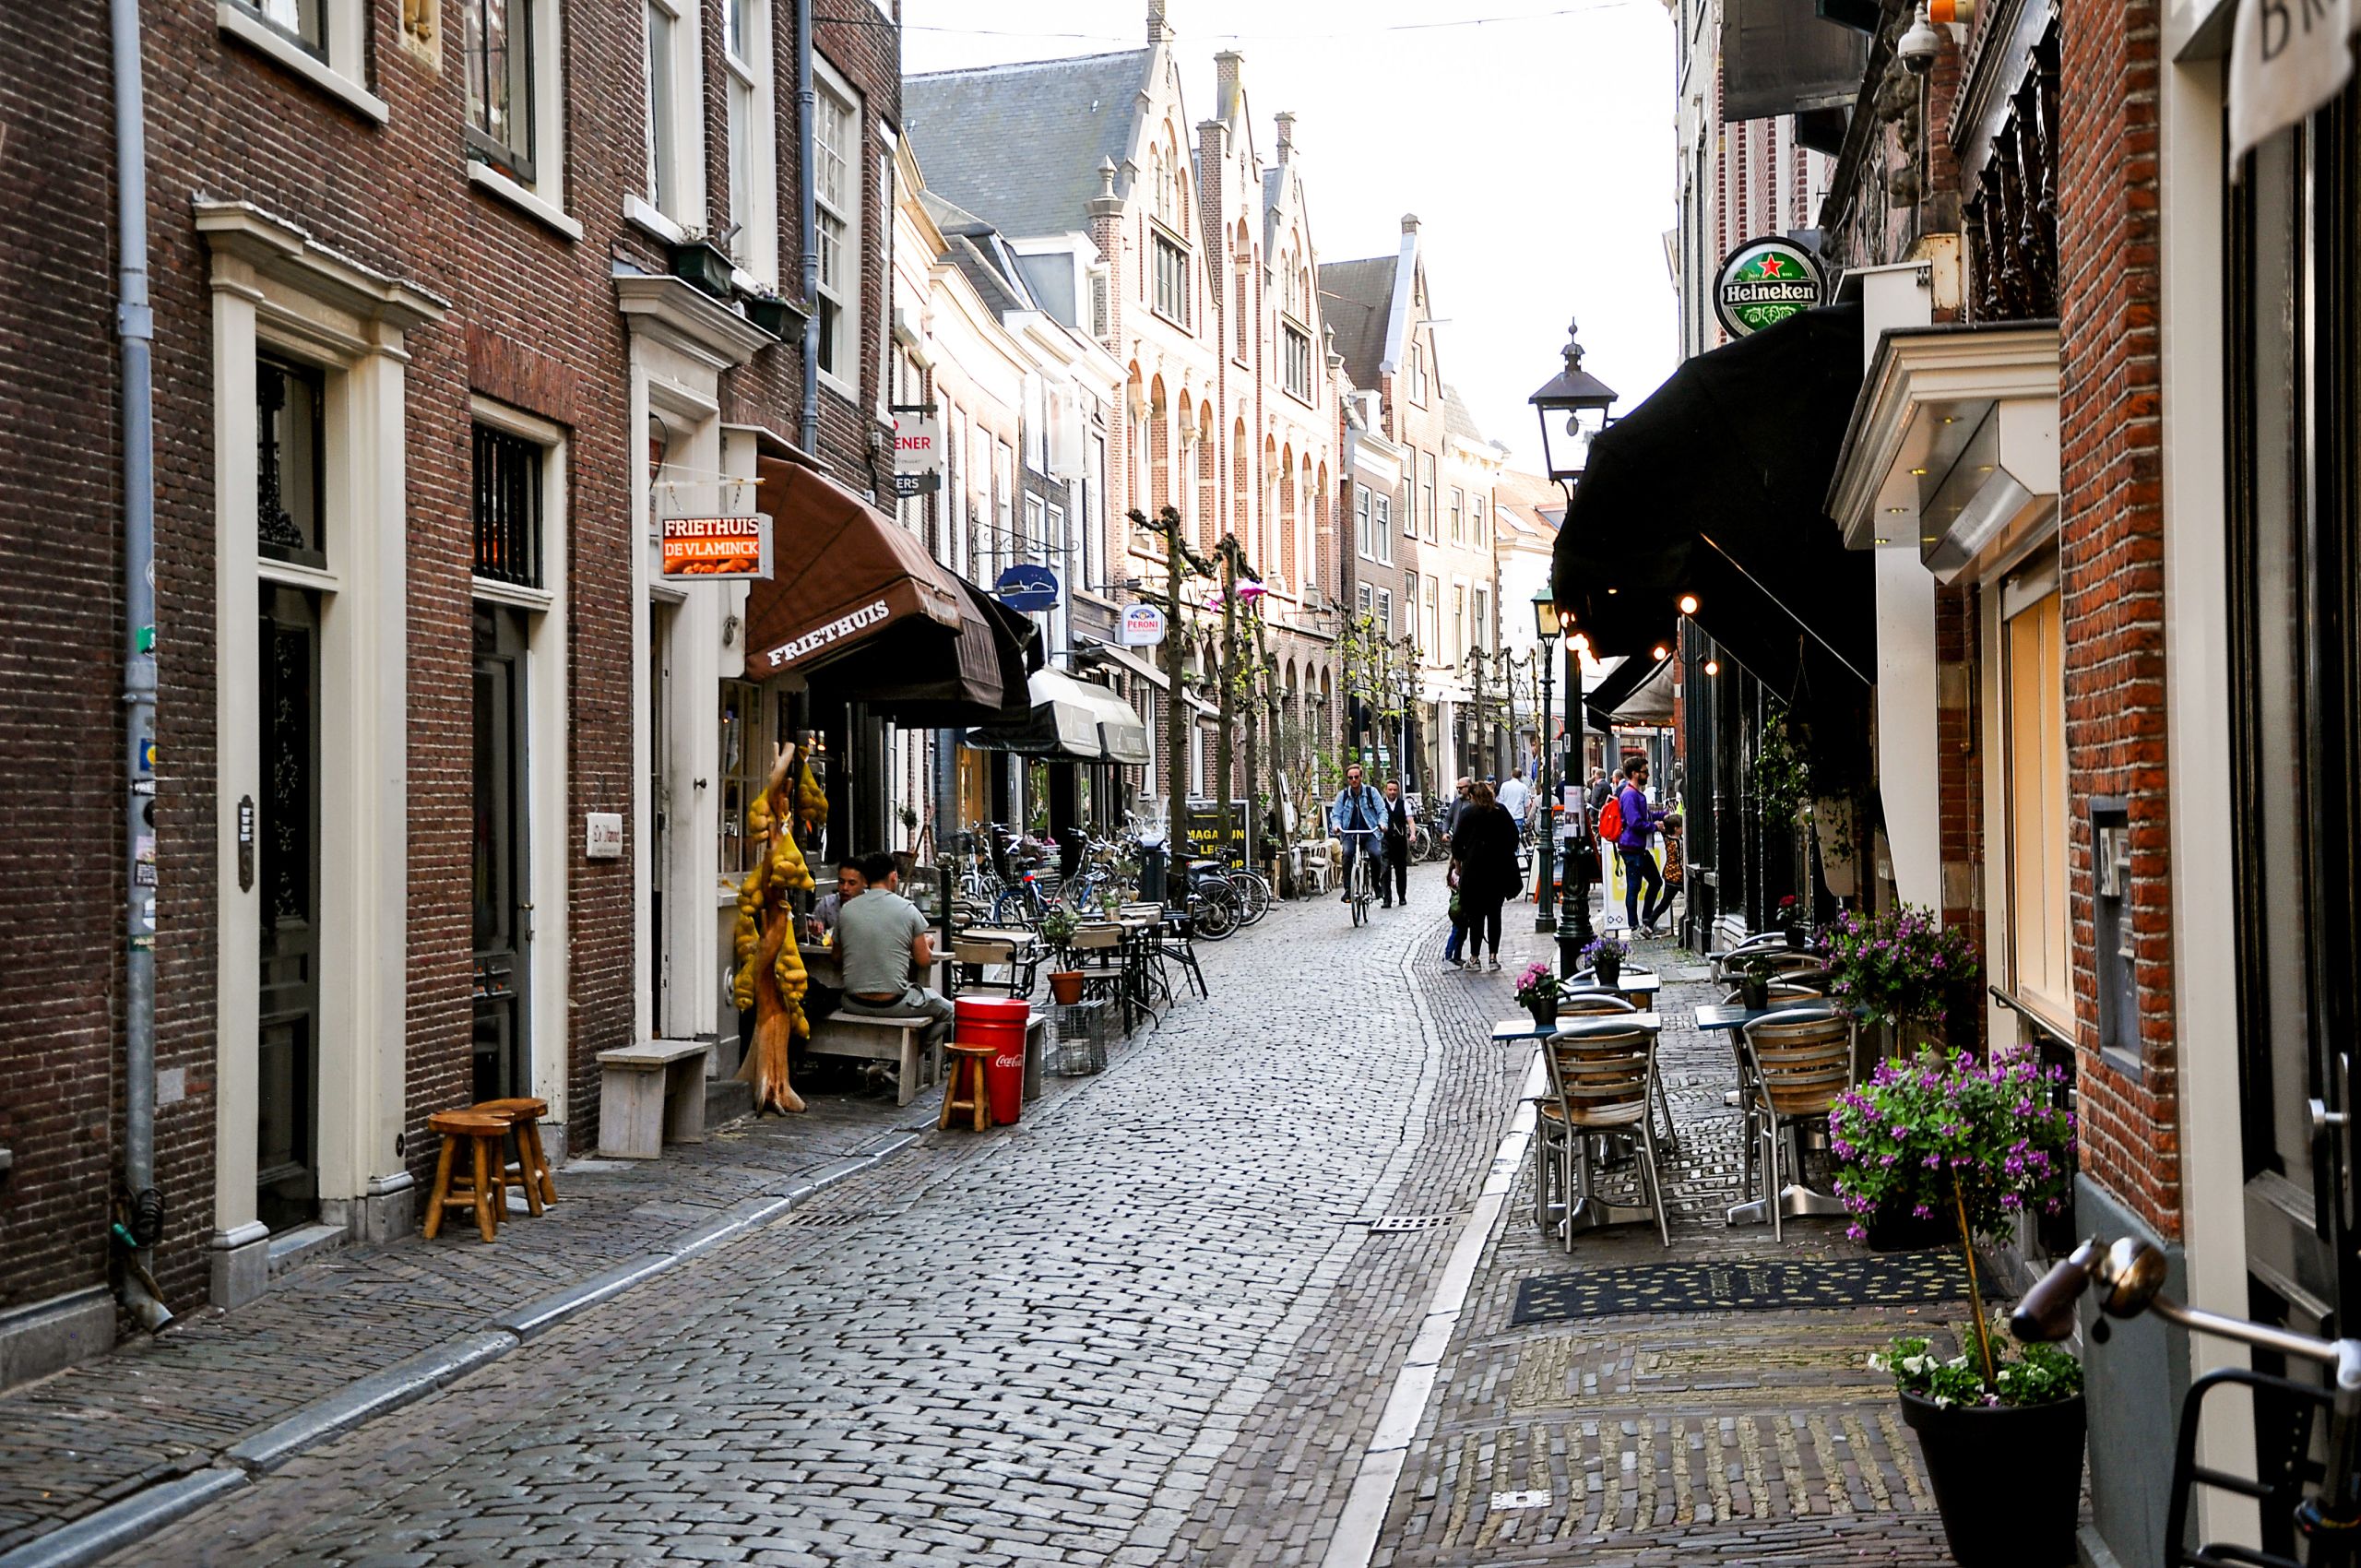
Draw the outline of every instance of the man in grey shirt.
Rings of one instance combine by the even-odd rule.
[[[843,1007],[849,1012],[931,1020],[921,1042],[932,1046],[948,1039],[955,1014],[952,1001],[915,982],[934,960],[931,931],[925,916],[898,892],[899,869],[889,854],[877,853],[863,857],[860,864],[865,886],[860,896],[841,904],[836,940],[844,989]]]

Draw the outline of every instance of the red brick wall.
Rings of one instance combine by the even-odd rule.
[[[2062,32],[2060,186],[2061,426],[2061,555],[2070,820],[2069,878],[2085,1171],[2171,1238],[2179,1232],[2178,1126],[2171,989],[2159,441],[2156,93],[2158,8],[2153,0],[2130,0],[2124,6],[2079,11]],[[2088,802],[2095,794],[2128,798],[2132,844],[2132,916],[2142,1057],[2138,1075],[2117,1071],[2097,1055]]]
[[[1982,932],[1980,914],[1985,843],[1982,818],[1982,764],[1974,707],[1976,691],[1977,600],[1974,588],[1957,584],[1936,589],[1936,631],[1940,704],[1937,719],[1940,854],[1944,924],[1973,932]],[[1984,1042],[1982,981],[1954,1000],[1942,1032],[1945,1044],[1980,1051]],[[1993,955],[1981,954],[1987,980],[1993,966]]]
[[[0,1309],[39,1300],[102,1279],[107,1205],[116,1151],[110,1131],[122,936],[121,717],[120,501],[113,311],[111,82],[105,8],[9,6],[0,16],[0,205],[23,218],[0,250],[0,380],[8,392],[0,431],[0,560],[10,586],[0,604],[0,690],[6,694],[0,743],[0,884],[8,889],[4,928],[9,961],[0,968],[0,1146],[13,1153],[13,1170],[0,1176]]]

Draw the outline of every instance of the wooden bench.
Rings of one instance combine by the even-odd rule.
[[[940,1052],[925,1052],[919,1039],[932,1021],[919,1016],[902,1017],[840,1009],[817,1022],[805,1047],[806,1052],[896,1063],[898,1105],[908,1105],[919,1087],[921,1060],[926,1058],[940,1077]]]
[[[645,1159],[659,1158],[664,1144],[704,1142],[707,1043],[694,1040],[657,1039],[639,1045],[598,1052],[601,1072],[599,1154],[610,1158]]]

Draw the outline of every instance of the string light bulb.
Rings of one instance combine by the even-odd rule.
[[[1698,612],[1700,601],[1694,594],[1683,594],[1678,601],[1678,608],[1683,615],[1693,616]]]

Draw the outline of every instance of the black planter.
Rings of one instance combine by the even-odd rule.
[[[781,340],[797,340],[801,338],[805,314],[784,298],[749,297],[744,303],[745,314],[751,322]]]
[[[1603,953],[1594,960],[1593,977],[1601,988],[1611,990],[1619,985],[1621,956]]]
[[[2085,1432],[2085,1404],[2081,1396],[2040,1407],[1938,1407],[1931,1401],[1905,1392],[1901,1396],[1904,1421],[1916,1431],[1952,1556],[1960,1568],[2050,1568],[2073,1562]]]
[[[1801,951],[1808,946],[1808,930],[1801,922],[1786,925],[1784,932],[1786,947],[1791,950]]]
[[[1546,1000],[1528,1003],[1527,1007],[1537,1028],[1545,1029],[1554,1028],[1558,1016],[1558,1005],[1555,997]]]
[[[1741,979],[1738,987],[1742,1006],[1750,1010],[1766,1010],[1769,1005],[1769,980],[1759,979]]]
[[[731,265],[727,255],[709,242],[700,240],[674,244],[670,247],[670,257],[673,274],[716,298],[726,300],[731,296]]]
[[[1956,1222],[1950,1216],[1940,1214],[1921,1218],[1905,1208],[1894,1211],[1880,1210],[1872,1212],[1864,1222],[1868,1247],[1873,1252],[1884,1253],[1956,1248],[1959,1237]]]

